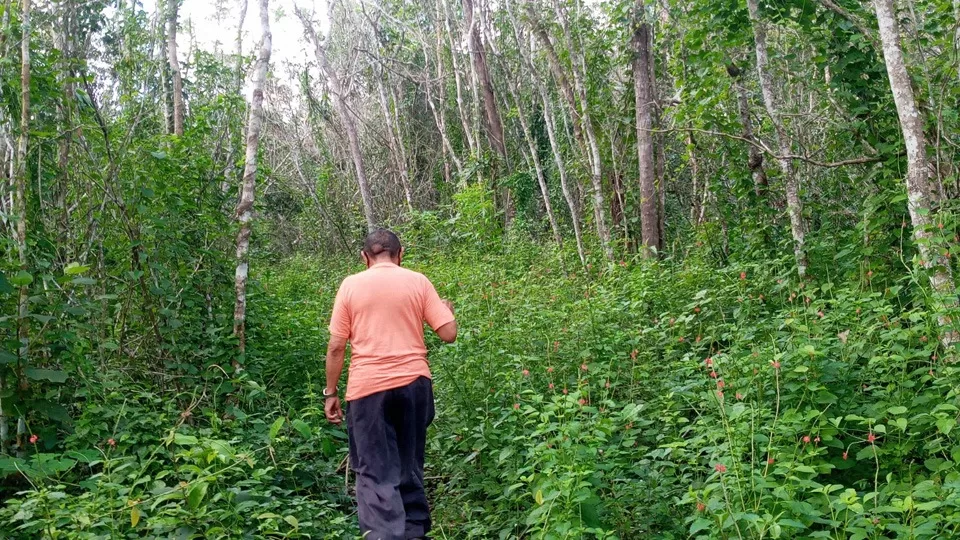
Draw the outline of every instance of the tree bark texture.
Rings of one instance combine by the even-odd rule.
[[[503,125],[496,101],[493,85],[488,66],[486,49],[481,38],[479,25],[474,8],[473,0],[463,0],[463,7],[467,24],[467,37],[470,42],[471,59],[479,81],[480,91],[483,101],[485,128],[490,145],[506,164],[508,159],[505,143]]]
[[[355,119],[348,106],[339,76],[327,57],[326,51],[308,17],[302,12],[298,11],[298,15],[301,19],[309,39],[314,47],[317,60],[326,79],[333,98],[333,104],[347,133],[349,150],[351,155],[360,192],[368,231],[373,232],[377,227],[377,221],[362,155]]]
[[[753,179],[755,194],[759,197],[765,197],[768,187],[768,180],[763,165],[763,155],[755,143],[748,93],[743,78],[743,72],[731,63],[727,68],[728,73],[734,81],[734,85],[737,95],[739,118],[740,116],[742,137],[745,139],[748,153],[748,166]]]
[[[807,261],[805,247],[805,234],[802,216],[802,205],[799,195],[799,184],[790,155],[791,147],[784,123],[781,117],[773,80],[769,70],[765,23],[760,17],[758,0],[746,0],[754,34],[758,74],[765,107],[773,123],[777,140],[779,155],[778,159],[784,179],[787,204],[798,274],[802,278],[806,275]]]
[[[874,0],[874,4],[885,63],[904,141],[907,157],[907,169],[906,184],[908,199],[908,208],[913,228],[913,235],[923,266],[930,271],[931,286],[934,290],[936,304],[933,308],[937,311],[941,328],[941,340],[946,347],[957,341],[957,333],[951,326],[951,319],[944,311],[957,307],[957,298],[949,260],[941,254],[933,228],[934,223],[933,212],[938,201],[938,195],[931,182],[931,169],[927,153],[924,121],[917,104],[908,71],[905,64],[895,7],[892,0]]]
[[[177,49],[177,32],[179,0],[168,0],[167,39],[167,46],[168,60],[171,74],[173,115],[173,135],[182,136],[184,127],[184,108],[182,80]]]
[[[635,94],[637,150],[639,171],[639,182],[641,201],[641,239],[644,247],[643,252],[644,257],[655,257],[660,250],[659,213],[659,199],[657,194],[654,147],[652,130],[653,124],[653,100],[649,64],[651,60],[651,53],[649,49],[649,42],[650,25],[645,22],[638,22],[633,35],[634,56],[633,63],[633,71]]]
[[[237,266],[235,276],[236,299],[234,317],[234,335],[239,339],[239,350],[241,354],[245,353],[246,339],[246,287],[249,269],[249,260],[248,256],[254,205],[258,164],[257,160],[263,117],[263,103],[264,87],[272,50],[272,35],[270,27],[268,0],[260,0],[260,16],[262,31],[262,38],[253,83],[253,91],[246,136],[245,163],[240,197],[236,210],[236,216],[240,225],[236,248]]]

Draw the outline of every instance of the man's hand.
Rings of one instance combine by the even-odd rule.
[[[343,419],[343,413],[341,407],[339,398],[336,395],[325,399],[324,409],[325,415],[328,421],[336,425],[340,425]]]
[[[445,299],[441,299],[441,301],[451,312],[455,314],[454,304],[449,300]]]

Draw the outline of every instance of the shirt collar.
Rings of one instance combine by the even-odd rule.
[[[382,263],[377,263],[373,265],[371,265],[369,269],[373,269],[383,267],[389,267],[391,266],[396,267],[397,265],[391,262],[380,262]]]

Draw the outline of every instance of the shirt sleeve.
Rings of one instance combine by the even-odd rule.
[[[347,301],[346,281],[344,281],[341,285],[336,296],[329,325],[329,330],[330,334],[348,339],[351,337],[351,317]]]
[[[453,314],[442,302],[433,284],[425,277],[425,290],[424,319],[434,331],[447,324],[456,320]]]

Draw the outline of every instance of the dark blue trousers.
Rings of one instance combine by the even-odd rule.
[[[423,537],[429,532],[431,525],[430,512],[423,481],[424,453],[427,428],[434,418],[434,399],[431,380],[424,376],[406,386],[381,392],[349,402],[347,412],[350,460],[356,476],[356,492],[360,529],[367,540],[404,540]]]

